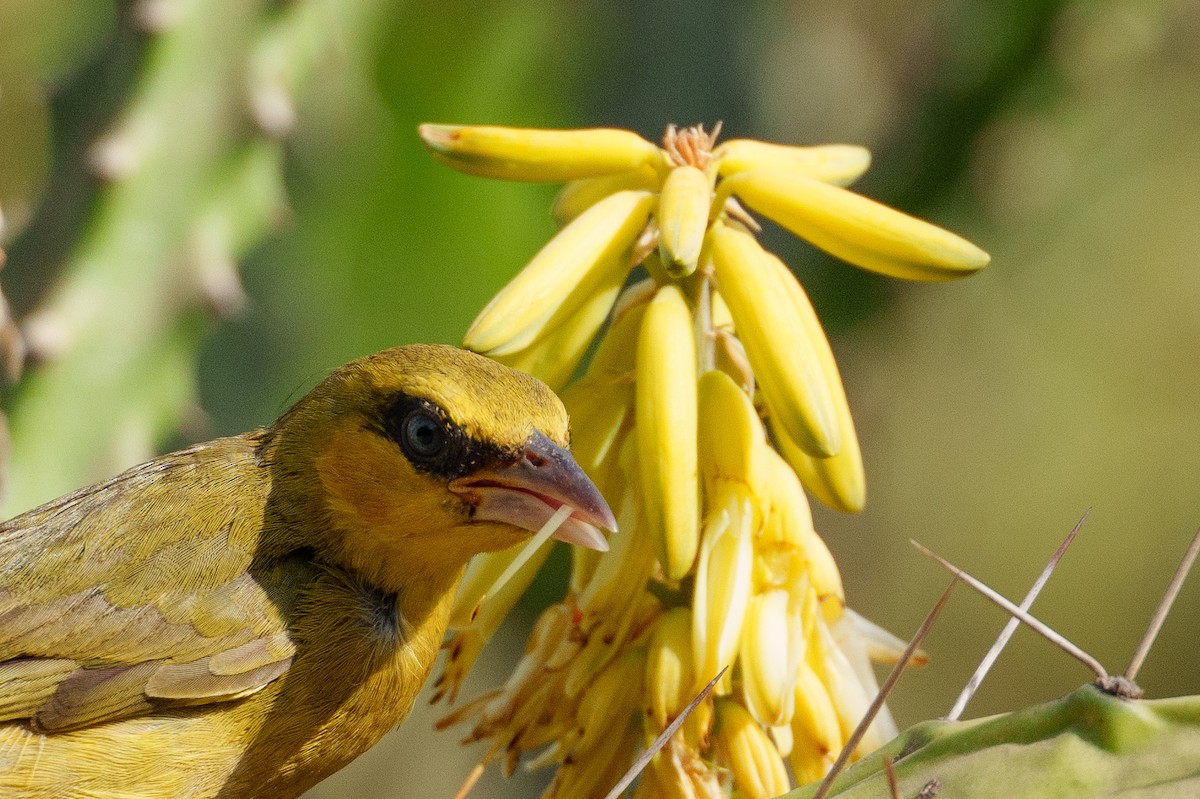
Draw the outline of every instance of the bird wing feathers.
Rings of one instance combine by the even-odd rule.
[[[172,707],[232,699],[258,691],[287,670],[295,653],[286,621],[299,586],[311,579],[312,563],[296,560],[267,564],[255,559],[263,532],[263,513],[270,481],[253,457],[257,436],[249,435],[202,444],[131,469],[107,482],[75,492],[0,525],[0,720],[28,720],[44,731],[66,730]]]

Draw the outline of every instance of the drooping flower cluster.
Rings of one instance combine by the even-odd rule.
[[[861,457],[841,379],[818,319],[800,284],[781,261],[758,244],[749,207],[850,263],[897,277],[938,281],[970,274],[988,263],[987,254],[951,233],[843,189],[868,168],[868,151],[852,146],[791,147],[741,139],[715,145],[716,133],[669,128],[661,148],[626,130],[563,131],[424,125],[420,134],[437,159],[470,174],[514,180],[567,181],[553,208],[562,229],[486,307],[465,336],[464,345],[540,377],[560,392],[571,416],[575,457],[617,510],[620,529],[608,554],[575,549],[569,595],[541,615],[520,664],[504,686],[459,708],[445,723],[473,720],[471,739],[490,741],[487,759],[502,757],[510,772],[524,754],[542,749],[529,763],[559,766],[546,798],[602,797],[636,756],[723,667],[729,667],[714,692],[650,764],[634,793],[644,797],[776,796],[790,789],[785,759],[801,783],[823,776],[877,690],[869,662],[898,654],[900,643],[846,608],[837,566],[815,530],[804,488],[831,508],[859,511],[866,497]],[[440,694],[453,698],[483,645],[549,554],[544,548],[493,596],[488,588],[518,553],[518,548],[474,560],[459,592]],[[895,732],[884,714],[859,748],[868,752]]]

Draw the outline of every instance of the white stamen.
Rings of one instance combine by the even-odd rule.
[[[492,585],[490,589],[479,601],[476,606],[476,613],[490,595],[497,594],[502,588],[520,569],[533,555],[558,529],[569,517],[574,510],[571,506],[563,505],[556,510],[542,527],[527,543]]]

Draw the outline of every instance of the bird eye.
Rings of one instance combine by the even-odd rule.
[[[448,441],[446,430],[440,420],[424,410],[415,410],[406,417],[402,425],[403,438],[409,457],[421,460],[430,460],[438,458],[445,452]]]

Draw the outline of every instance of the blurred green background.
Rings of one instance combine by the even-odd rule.
[[[839,356],[867,461],[868,510],[852,518],[816,509],[818,525],[842,564],[851,606],[904,637],[911,634],[947,580],[907,544],[915,537],[1015,598],[1021,596],[1065,534],[1089,506],[1093,515],[1034,611],[1116,671],[1122,671],[1200,515],[1200,87],[1200,5],[1182,0],[931,2],[462,2],[179,0],[0,0],[0,199],[7,264],[0,275],[9,304],[0,350],[13,374],[25,332],[30,359],[25,376],[5,389],[11,434],[5,513],[12,513],[171,446],[264,424],[339,362],[411,340],[456,342],[478,309],[554,231],[547,209],[556,187],[485,182],[435,165],[414,136],[419,121],[628,127],[656,140],[667,123],[725,122],[725,134],[792,143],[851,142],[871,147],[876,164],[855,189],[963,234],[994,255],[983,273],[954,285],[909,285],[863,274],[772,228],[764,236],[808,286]],[[459,732],[430,734],[437,710],[423,709],[369,754],[311,793],[312,797],[450,796],[480,752],[457,747]],[[933,663],[903,680],[892,703],[902,726],[944,713],[1003,623],[999,611],[961,590],[927,642]],[[1056,696],[1089,679],[1086,671],[1022,630],[967,713],[982,716]],[[1188,585],[1140,679],[1151,696],[1200,692],[1200,586]],[[563,589],[561,557],[494,644],[473,684],[478,691],[500,680],[519,652],[532,614]],[[491,772],[474,796],[536,796],[543,774],[503,781]]]

